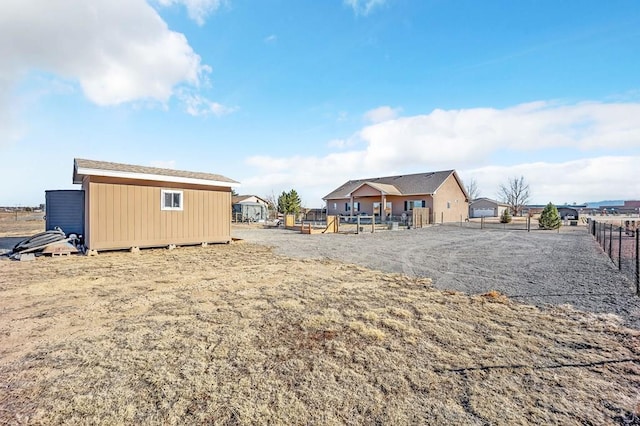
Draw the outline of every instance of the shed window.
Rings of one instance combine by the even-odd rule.
[[[174,210],[183,211],[183,191],[166,190],[162,190],[161,199],[161,210]]]

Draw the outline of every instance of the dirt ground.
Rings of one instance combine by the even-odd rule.
[[[626,325],[640,329],[640,297],[635,296],[635,285],[617,271],[615,266],[597,245],[585,227],[562,227],[560,231],[507,231],[500,229],[474,229],[455,226],[434,226],[429,228],[354,234],[327,234],[305,235],[279,228],[264,229],[258,227],[236,226],[232,234],[247,241],[274,247],[276,253],[295,257],[337,260],[361,265],[377,270],[433,279],[435,288],[478,294],[496,290],[518,301],[539,306],[568,304],[578,309],[596,313],[619,315]]]
[[[315,257],[282,255],[263,245],[245,242],[205,247],[144,250],[137,255],[126,252],[103,253],[96,257],[40,258],[32,262],[0,261],[0,424],[499,424],[630,424],[640,421],[640,330],[624,327],[616,316],[578,311],[567,306],[538,307],[522,304],[495,291],[472,295],[435,289],[429,278],[417,277],[419,270],[406,269],[411,275],[384,272],[328,258],[315,236],[304,236]],[[337,236],[374,255],[383,256],[378,238],[399,238],[390,233],[385,236]],[[305,245],[293,235],[274,230],[234,229],[236,235],[252,233],[291,240],[291,246]],[[420,259],[401,254],[396,264],[421,268]],[[429,241],[437,238],[426,232],[410,234]],[[0,238],[15,232],[0,223]],[[438,277],[456,281],[440,268]],[[439,246],[439,256],[449,256],[446,247]],[[484,282],[486,270],[474,279]],[[460,250],[454,237],[453,254]]]

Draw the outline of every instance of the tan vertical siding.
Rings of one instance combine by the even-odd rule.
[[[86,196],[88,224],[85,224],[87,231],[87,244],[90,249],[114,249],[134,247],[159,246],[171,244],[196,244],[202,242],[230,242],[231,222],[231,196],[228,189],[220,188],[194,187],[194,185],[159,187],[144,181],[137,185],[128,184],[122,180],[110,181],[106,177],[96,182],[88,182]],[[161,189],[179,190],[183,192],[183,211],[161,211]]]

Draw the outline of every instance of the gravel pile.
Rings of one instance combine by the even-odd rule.
[[[620,273],[584,228],[562,228],[561,232],[543,231],[478,230],[451,226],[434,226],[421,229],[356,234],[333,234],[307,235],[278,228],[270,229],[234,227],[233,236],[250,242],[272,246],[276,253],[293,257],[334,259],[388,272],[397,272],[415,276],[432,278],[436,288],[463,292],[473,294],[497,290],[515,300],[539,306],[569,304],[577,309],[597,313],[618,315],[626,326],[640,328],[640,297],[635,296],[635,285]]]

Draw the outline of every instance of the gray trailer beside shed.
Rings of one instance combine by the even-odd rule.
[[[52,230],[58,227],[68,235],[72,233],[80,235],[84,235],[84,223],[85,195],[83,190],[47,190],[45,194],[46,208],[45,206],[46,221],[46,230]]]

